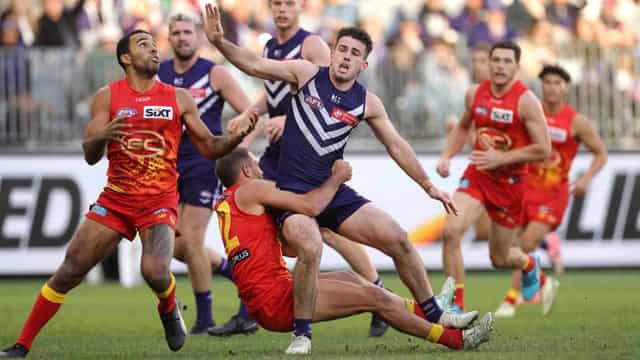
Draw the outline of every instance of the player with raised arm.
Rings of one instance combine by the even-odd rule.
[[[356,28],[344,28],[337,35],[329,67],[320,67],[303,59],[281,62],[260,57],[224,39],[218,9],[207,3],[205,31],[209,39],[227,59],[245,73],[264,79],[286,81],[291,88],[292,98],[282,138],[276,185],[281,189],[303,194],[318,187],[330,176],[334,161],[341,159],[351,131],[362,121],[367,123],[395,161],[432,198],[441,202],[447,212],[456,213],[456,209],[449,196],[433,186],[411,147],[398,133],[389,119],[379,98],[356,81],[359,73],[367,68],[366,59],[372,48],[371,37],[365,32]],[[386,213],[374,206],[348,186],[342,185],[326,209],[316,217],[286,211],[280,214],[278,221],[287,242],[297,239],[296,253],[298,260],[293,274],[294,288],[294,339],[286,353],[302,354],[311,352],[311,322],[317,294],[317,283],[322,244],[319,226],[326,227],[352,240],[378,249],[392,257],[402,280],[411,291],[429,321],[449,327],[463,328],[469,325],[479,315],[476,311],[461,315],[443,311],[436,301],[421,258],[409,241],[406,232]]]
[[[542,161],[530,163],[530,174],[527,178],[527,187],[524,198],[524,224],[519,235],[519,243],[523,251],[529,253],[537,248],[547,234],[555,230],[561,223],[571,194],[578,197],[583,197],[591,180],[607,162],[607,150],[602,140],[588,119],[565,102],[571,78],[569,74],[564,68],[554,65],[545,65],[539,75],[542,85],[542,104],[547,123],[553,150],[551,156]],[[516,304],[520,292],[521,276],[519,271],[514,271],[512,277],[512,285],[495,315],[501,317],[514,317]],[[594,156],[587,171],[570,186],[569,181],[569,171],[580,144],[584,144]],[[543,315],[547,315],[552,308],[559,283],[557,279],[541,274],[541,294]]]
[[[266,211],[266,207],[274,207],[313,217],[321,214],[345,181],[351,179],[351,169],[348,163],[339,159],[333,163],[330,175],[320,186],[306,193],[296,193],[278,189],[272,181],[262,180],[262,173],[256,159],[246,149],[238,148],[217,162],[216,171],[227,190],[216,205],[221,234],[233,272],[239,295],[246,304],[251,315],[267,330],[282,332],[291,331],[294,325],[294,313],[293,280],[284,263],[281,243],[277,240],[277,228],[271,215]],[[489,313],[473,327],[465,330],[448,328],[427,321],[421,308],[412,300],[402,298],[383,288],[378,287],[351,271],[321,273],[316,280],[318,290],[311,321],[315,322],[333,320],[367,311],[376,313],[399,331],[454,349],[473,349],[488,340],[493,324],[493,316]]]
[[[174,256],[187,264],[196,304],[196,322],[189,334],[198,335],[205,334],[215,327],[212,311],[212,295],[210,290],[213,271],[231,280],[231,273],[226,260],[215,251],[205,246],[205,233],[212,214],[212,208],[215,198],[221,191],[221,186],[215,176],[215,161],[203,157],[195,147],[187,131],[183,133],[178,152],[178,182],[179,202],[177,223],[178,235],[175,240]],[[165,83],[187,89],[196,102],[200,117],[214,135],[222,135],[221,116],[225,102],[229,103],[236,112],[244,112],[250,105],[250,101],[237,82],[225,68],[198,56],[198,33],[202,28],[193,17],[179,13],[169,18],[169,41],[173,50],[174,57],[161,63],[158,74],[159,79]],[[236,329],[236,333],[250,333],[257,330],[257,326],[242,304],[236,316],[242,320],[242,324]]]
[[[485,210],[491,219],[489,238],[490,259],[494,267],[518,269],[523,271],[523,296],[528,300],[539,290],[539,261],[536,257],[525,254],[514,242],[517,229],[521,226],[525,185],[523,181],[528,171],[528,162],[541,160],[550,155],[550,143],[543,111],[537,98],[523,83],[515,79],[522,50],[515,44],[507,42],[494,44],[489,53],[490,69],[490,79],[472,87],[467,91],[465,110],[460,121],[450,133],[437,167],[438,173],[444,177],[449,176],[449,160],[463,148],[469,129],[474,124],[476,133],[474,148],[470,157],[471,162],[463,174],[459,187],[454,196],[454,201],[460,208],[461,216],[447,216],[443,234],[443,262],[446,274],[456,279],[454,310],[464,310],[464,266],[460,244],[465,233]]]
[[[38,333],[56,313],[64,301],[67,293],[78,285],[90,269],[114,251],[123,236],[131,241],[139,232],[142,243],[141,271],[144,279],[159,299],[158,310],[169,348],[173,351],[181,350],[186,337],[186,329],[175,298],[176,282],[169,268],[173,253],[174,231],[177,213],[178,194],[176,187],[178,175],[176,161],[183,124],[199,152],[209,159],[221,157],[236,147],[253,127],[253,122],[247,130],[228,137],[214,136],[199,118],[196,104],[188,92],[155,80],[160,62],[155,41],[147,31],[135,30],[122,38],[117,44],[117,60],[125,71],[126,78],[99,89],[92,102],[91,119],[86,128],[83,147],[86,162],[94,166],[106,154],[109,161],[106,186],[74,235],[67,249],[64,261],[42,288],[15,345],[0,352],[0,357],[25,357]]]
[[[304,0],[269,0],[269,5],[272,12],[275,29],[273,36],[265,45],[263,56],[269,59],[284,61],[299,59],[305,59],[319,66],[328,66],[330,61],[330,49],[322,38],[301,28],[299,23],[304,4]],[[262,126],[269,139],[269,143],[260,159],[260,163],[265,179],[276,181],[280,148],[280,138],[283,134],[285,117],[290,107],[291,101],[290,85],[285,81],[279,80],[264,80],[265,94],[259,98],[249,111],[261,115],[268,112],[269,119]],[[341,255],[355,272],[382,288],[383,284],[364,246],[345,238],[326,228],[321,228],[322,237],[324,241]],[[211,330],[210,335],[225,335],[233,333],[242,326],[241,319],[232,318],[230,322],[217,329]],[[373,315],[369,331],[369,336],[376,337],[384,334],[388,327],[381,319]],[[229,122],[230,130],[234,130],[236,125],[241,123],[244,117],[238,117]],[[242,146],[250,146],[258,131],[244,139]]]

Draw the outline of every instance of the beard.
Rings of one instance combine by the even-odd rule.
[[[159,69],[159,64],[149,59],[149,60],[142,64],[138,64],[133,66],[137,73],[141,74],[142,75],[147,78],[151,78],[153,77],[158,73]]]
[[[191,49],[190,50],[185,52],[181,52],[176,49],[174,49],[174,53],[175,57],[181,61],[187,61],[192,59],[195,55],[195,50]]]

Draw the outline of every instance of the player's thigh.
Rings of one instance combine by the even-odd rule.
[[[407,234],[402,228],[389,214],[373,205],[372,203],[367,203],[361,207],[345,220],[338,229],[339,234],[346,237],[351,240],[379,249],[385,252],[391,247],[397,245],[398,242],[407,240]]]
[[[459,241],[464,234],[472,225],[478,221],[482,214],[486,212],[482,203],[465,192],[457,191],[452,198],[459,211],[458,215],[449,214],[446,218],[444,228],[444,241]]]
[[[536,221],[530,221],[526,226],[520,234],[519,239],[520,246],[522,250],[528,253],[534,250],[538,247],[544,238],[546,234],[551,231],[551,227],[547,224]]]
[[[491,220],[486,210],[482,209],[481,214],[475,223],[475,235],[476,239],[481,240],[488,240],[491,227]]]
[[[518,232],[518,228],[514,228],[506,227],[495,222],[493,222],[491,226],[491,231],[489,239],[489,248],[490,254],[492,258],[496,257],[499,259],[506,259],[509,253],[510,248],[513,246],[514,240]]]
[[[142,253],[143,263],[145,259],[168,261],[173,257],[173,249],[175,233],[174,229],[169,225],[165,223],[158,223],[147,228],[141,231],[140,236],[142,244]]]
[[[90,219],[85,219],[80,226],[74,235],[66,251],[65,258],[65,262],[73,266],[74,272],[85,273],[89,271],[95,265],[114,252],[122,237],[120,233],[102,224]]]
[[[319,280],[334,280],[353,283],[355,284],[362,285],[370,284],[370,282],[365,279],[361,276],[353,271],[349,270],[342,271],[334,271],[322,273],[319,274],[318,277]]]
[[[360,285],[353,282],[338,280],[330,278],[319,278],[315,307],[312,320],[313,322],[324,321],[340,318],[356,314],[361,312],[372,311],[376,310],[376,301],[379,301],[378,297],[381,290],[372,285]]]
[[[188,245],[201,246],[204,242],[204,238],[208,224],[211,218],[212,210],[208,207],[195,206],[187,203],[181,203],[178,212],[177,229],[180,235],[176,240],[176,243],[180,242]]]
[[[306,215],[298,214],[294,214],[287,217],[283,222],[281,234],[281,241],[291,248],[292,252],[299,255],[303,252],[316,251],[322,247],[322,239],[319,227],[315,219]]]

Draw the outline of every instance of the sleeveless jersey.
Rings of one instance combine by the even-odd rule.
[[[344,149],[352,131],[364,118],[365,111],[366,89],[357,81],[348,91],[341,91],[335,88],[329,79],[329,67],[321,67],[316,75],[303,86],[292,98],[281,142],[281,150],[278,167],[277,185],[284,189],[303,192],[319,187],[331,174],[331,169],[335,160],[343,158]]]
[[[495,149],[505,151],[521,148],[531,143],[528,133],[519,116],[518,109],[519,98],[529,89],[520,81],[515,81],[509,90],[499,98],[492,93],[490,79],[479,84],[472,101],[471,114],[476,130],[476,141],[473,149],[484,149],[483,142],[487,142]],[[528,169],[527,162],[505,166],[485,172],[498,180],[506,180],[513,176],[522,176],[527,174]]]
[[[122,193],[133,195],[152,195],[176,191],[177,174],[176,161],[182,126],[174,87],[157,81],[151,90],[144,92],[138,92],[129,87],[127,80],[123,79],[109,84],[111,95],[110,113],[112,118],[122,115],[129,116],[122,123],[133,125],[123,130],[129,134],[123,138],[124,145],[114,141],[108,142],[107,157],[109,161],[107,188]]]
[[[565,105],[562,109],[555,114],[545,114],[547,120],[548,130],[552,145],[552,154],[546,160],[529,164],[530,168],[529,185],[538,189],[551,189],[560,186],[568,186],[570,167],[579,147],[579,143],[572,135],[572,127],[576,112],[571,106]]]
[[[282,44],[278,44],[277,38],[273,37],[266,43],[263,52],[263,57],[276,60],[290,60],[302,58],[302,46],[304,41],[311,33],[299,28],[297,33],[291,38]],[[287,114],[289,109],[291,99],[290,88],[288,83],[281,81],[264,80],[264,85],[267,97],[267,104],[269,117],[273,117]],[[279,155],[279,141],[277,142],[270,142],[269,146],[267,147],[263,156],[270,158],[276,163]]]
[[[239,295],[245,299],[252,299],[253,304],[246,304],[250,307],[259,304],[263,299],[257,296],[253,296],[253,291],[258,293],[264,290],[268,290],[281,280],[291,278],[283,258],[281,246],[277,238],[277,229],[271,216],[266,212],[260,215],[252,215],[244,212],[237,207],[235,200],[235,193],[240,185],[233,185],[224,191],[222,196],[215,206],[221,233],[229,263],[232,267],[233,280],[238,289]]]
[[[184,73],[175,73],[174,60],[168,60],[161,63],[158,74],[159,79],[163,82],[174,86],[187,89],[193,97],[196,103],[200,117],[212,133],[216,135],[222,135],[221,119],[221,115],[225,101],[218,91],[214,91],[211,85],[210,72],[216,64],[200,57],[195,64]],[[180,168],[184,165],[195,161],[208,162],[215,166],[213,161],[203,158],[191,141],[187,132],[183,131],[182,137],[179,149],[179,155],[178,162]]]

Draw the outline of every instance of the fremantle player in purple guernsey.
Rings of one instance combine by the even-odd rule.
[[[204,240],[216,195],[221,192],[221,185],[215,175],[215,161],[206,159],[197,151],[187,132],[183,132],[178,153],[178,179],[179,202],[177,228],[179,232],[175,242],[174,257],[187,264],[196,303],[196,322],[191,331],[191,335],[206,334],[208,330],[213,330],[216,325],[212,315],[212,296],[210,290],[213,271],[231,279],[231,271],[226,260],[215,251],[206,247]],[[199,115],[211,132],[216,135],[222,135],[221,115],[225,102],[229,103],[236,112],[242,112],[248,109],[250,104],[249,100],[238,84],[223,67],[198,56],[198,33],[201,29],[199,25],[190,15],[176,14],[169,21],[169,38],[174,54],[174,58],[161,63],[158,76],[161,81],[177,87],[188,89],[197,104]],[[234,319],[241,322],[238,332],[250,333],[258,329],[242,305]]]

